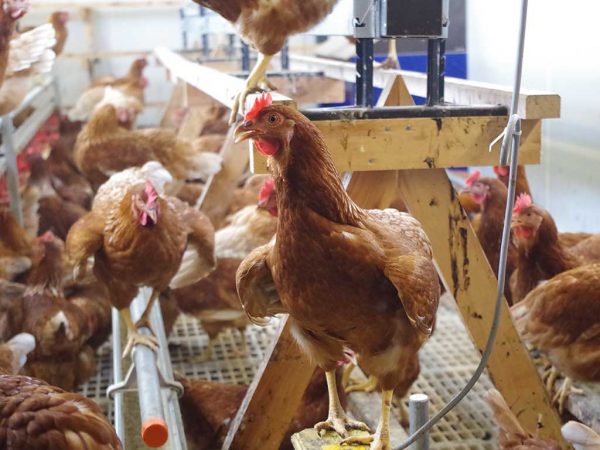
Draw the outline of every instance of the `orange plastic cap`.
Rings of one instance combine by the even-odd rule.
[[[168,438],[168,427],[164,420],[160,418],[151,418],[142,423],[141,433],[144,443],[151,448],[157,448],[165,444]]]

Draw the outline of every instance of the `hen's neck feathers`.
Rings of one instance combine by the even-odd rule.
[[[62,280],[63,278],[63,252],[55,243],[41,243],[41,254],[39,259],[35,262],[27,281],[28,286],[27,291],[28,295],[41,294],[45,292],[55,297],[62,296],[63,292]]]
[[[308,208],[331,221],[342,224],[357,225],[362,221],[364,213],[352,200],[344,189],[330,154],[319,132],[311,122],[299,113],[295,113],[293,118],[296,123],[293,137],[290,143],[290,149],[287,153],[288,157],[287,161],[276,162],[274,169],[278,204],[278,208],[282,216]]]

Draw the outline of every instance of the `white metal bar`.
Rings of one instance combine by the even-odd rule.
[[[121,349],[120,322],[119,312],[116,308],[112,308],[111,314],[112,318],[112,343],[113,353],[112,357],[113,365],[113,383],[115,384],[123,382]],[[123,391],[119,391],[115,393],[114,402],[114,423],[117,434],[123,443],[126,443],[125,434],[123,403]]]
[[[165,47],[159,47],[154,50],[155,57],[170,71],[172,81],[181,80],[205,93],[224,105],[231,108],[234,96],[244,88],[245,82],[241,79],[227,74],[220,71],[188,60]],[[284,103],[291,103],[292,100],[280,94],[272,92],[273,102]],[[249,95],[248,102],[253,100]]]
[[[7,184],[11,209],[19,225],[23,226],[23,217],[20,198],[19,185],[19,175],[16,160],[16,153],[14,139],[14,129],[12,119],[9,115],[4,116],[1,124],[2,128],[3,148],[5,153],[5,157]]]
[[[411,435],[423,425],[427,422],[429,415],[428,411],[429,407],[429,397],[425,394],[412,394],[409,398],[409,431]],[[411,446],[411,450],[429,450],[429,437],[428,433],[426,433],[421,437]]]

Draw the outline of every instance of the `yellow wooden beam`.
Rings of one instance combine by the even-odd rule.
[[[461,166],[489,166],[498,164],[500,141],[493,147],[492,152],[488,152],[488,146],[503,130],[507,121],[506,117],[450,117],[441,119],[417,118],[357,120],[347,121],[316,121],[315,124],[323,134],[325,141],[339,171],[371,171],[409,169],[446,168]],[[520,164],[536,164],[540,163],[541,143],[541,120],[524,120],[521,141]],[[251,165],[255,173],[267,173],[266,158],[256,151],[252,151]]]

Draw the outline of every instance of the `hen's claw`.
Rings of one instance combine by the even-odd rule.
[[[334,417],[329,417],[326,421],[320,422],[314,425],[315,430],[319,433],[324,430],[327,431],[334,431],[343,437],[347,435],[347,431],[355,429],[356,430],[370,431],[369,427],[365,423],[351,419],[346,416],[332,416]]]
[[[153,336],[145,335],[136,332],[134,333],[130,333],[127,344],[122,354],[122,358],[126,358],[130,354],[133,349],[134,345],[144,345],[148,347],[152,350],[156,352],[158,349],[158,343],[157,339]]]
[[[580,395],[585,394],[583,390],[573,387],[571,379],[567,377],[557,391],[553,398],[553,402],[558,404],[558,410],[560,414],[563,414],[566,401],[570,394]]]

